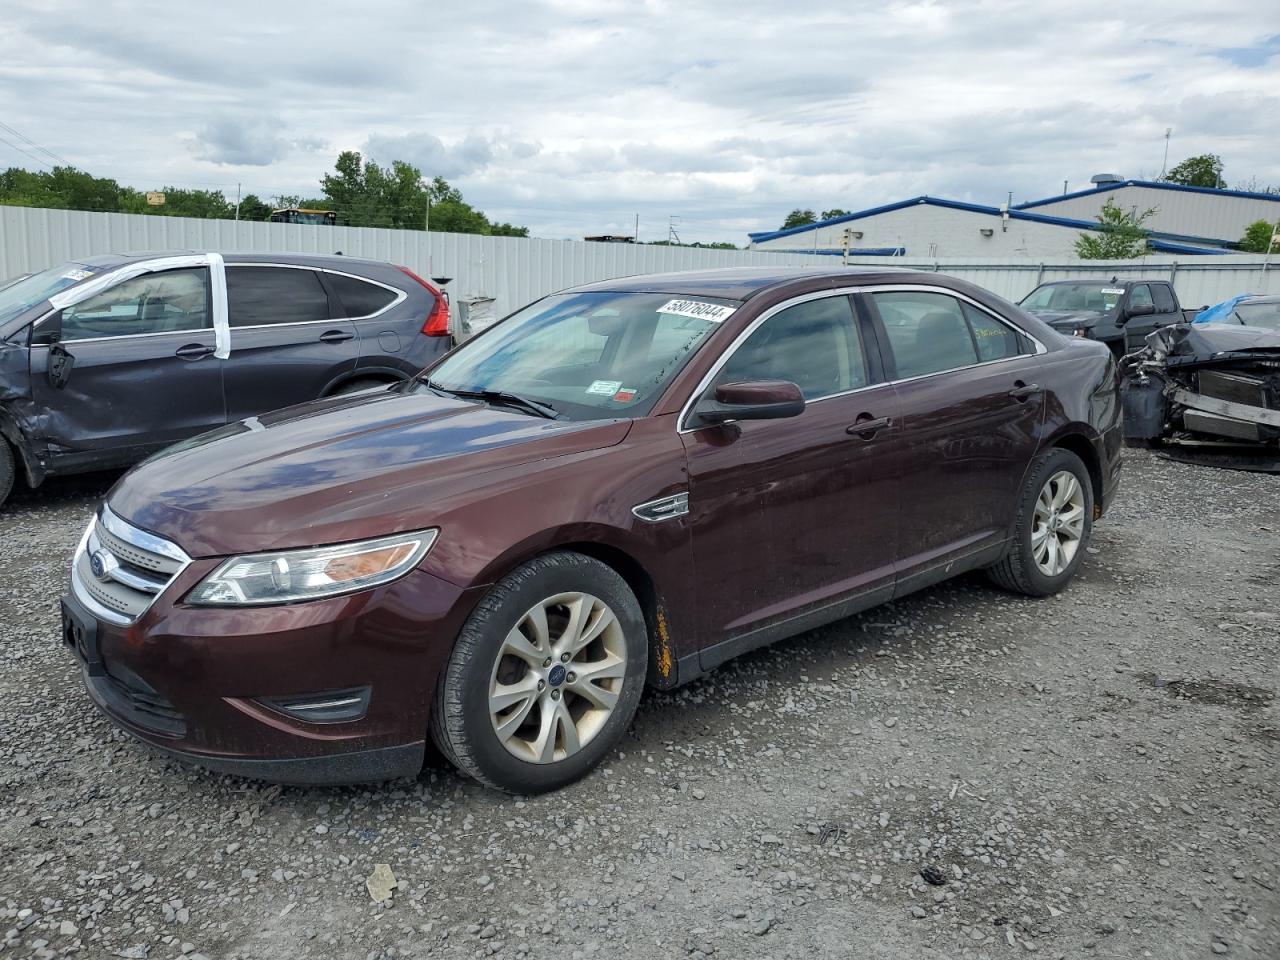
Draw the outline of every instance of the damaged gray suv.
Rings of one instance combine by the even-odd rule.
[[[126,467],[181,439],[276,409],[330,395],[357,391],[409,378],[449,349],[452,343],[448,303],[442,291],[402,266],[347,257],[291,254],[178,253],[86,256],[0,286],[0,504],[8,497],[20,469],[32,488],[50,476]]]

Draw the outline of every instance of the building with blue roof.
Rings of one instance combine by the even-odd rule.
[[[1201,188],[1099,175],[1093,188],[1011,206],[989,206],[922,195],[797,228],[749,234],[751,249],[842,255],[847,238],[850,256],[878,256],[1073,259],[1075,243],[1080,233],[1098,230],[1097,216],[1109,199],[1125,209],[1156,210],[1144,225],[1151,230],[1153,252],[1184,255],[1219,255],[1233,252],[1249,223],[1280,220],[1280,195]]]

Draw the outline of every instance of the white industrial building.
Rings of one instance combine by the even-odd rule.
[[[1192,187],[1099,175],[1092,189],[1006,207],[996,207],[922,196],[791,229],[750,234],[750,249],[812,253],[841,254],[848,234],[850,256],[885,256],[1073,259],[1078,235],[1098,229],[1097,216],[1109,199],[1124,209],[1157,210],[1144,224],[1151,232],[1152,249],[1160,253],[1206,255],[1230,253],[1251,223],[1261,220],[1276,221],[1280,216],[1280,196]]]

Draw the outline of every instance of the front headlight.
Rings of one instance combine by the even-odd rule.
[[[186,598],[186,603],[200,605],[241,606],[275,604],[315,599],[359,591],[387,583],[407,573],[424,557],[437,538],[438,529],[430,529],[371,540],[307,549],[238,556],[225,561],[198,585]]]

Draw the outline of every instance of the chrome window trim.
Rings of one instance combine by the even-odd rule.
[[[129,334],[125,335],[60,340],[56,343],[70,344],[94,343],[112,341],[118,342],[167,336],[187,338],[213,332],[216,348],[217,332],[212,326],[185,331],[165,331],[150,333]],[[54,344],[30,344],[32,349],[41,347],[48,348]],[[52,315],[54,311],[41,318],[41,321]]]
[[[677,433],[682,435],[706,429],[709,425],[691,427],[687,425],[687,418],[696,402],[730,358],[759,326],[784,309],[803,303],[828,297],[885,292],[917,292],[936,293],[955,297],[982,311],[1008,328],[1026,337],[1034,346],[1033,353],[995,359],[915,376],[883,381],[807,400],[806,407],[826,400],[847,396],[876,388],[911,382],[931,377],[1045,354],[1049,350],[1038,338],[1002,317],[964,293],[945,287],[913,283],[909,284],[876,284],[835,288],[798,296],[770,308],[750,323],[725,350],[704,376],[681,409],[677,421]],[[854,320],[858,323],[855,311]]]
[[[379,310],[372,313],[354,317],[332,318],[324,320],[300,321],[277,324],[260,324],[245,326],[231,326],[232,330],[261,329],[319,323],[331,323],[349,320],[354,322],[378,318],[403,303],[408,297],[408,293],[404,290],[386,283],[356,274],[329,268],[299,264],[290,264],[268,261],[256,261],[254,262],[233,262],[226,265],[227,269],[242,267],[273,267],[277,268],[306,270],[344,277],[377,286],[394,293],[396,298]]]

